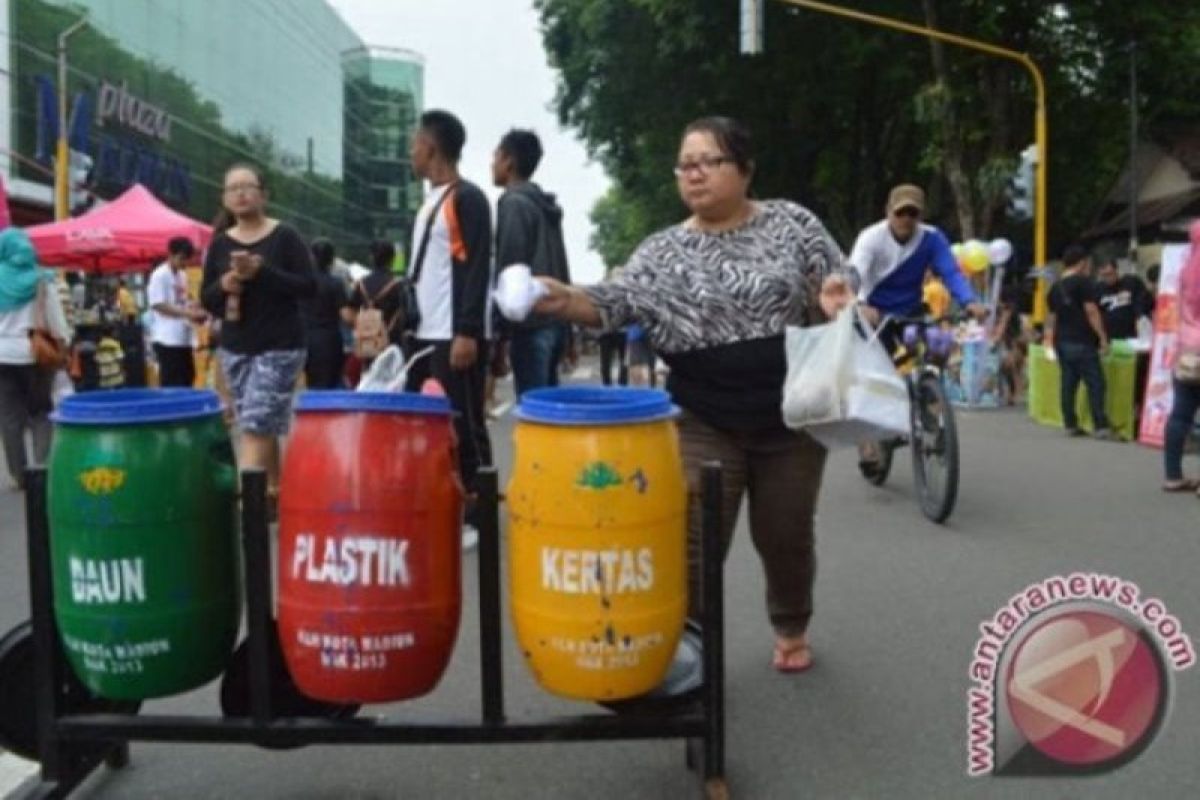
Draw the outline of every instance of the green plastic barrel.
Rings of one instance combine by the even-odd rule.
[[[115,699],[141,699],[179,693],[203,684],[223,671],[239,626],[240,588],[234,457],[216,393],[186,389],[83,392],[64,401],[55,417],[56,429],[49,467],[49,510],[55,615],[68,658],[78,677],[96,695]]]

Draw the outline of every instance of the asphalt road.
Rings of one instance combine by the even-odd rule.
[[[852,453],[837,453],[828,464],[818,527],[820,564],[812,638],[817,665],[804,676],[780,676],[769,667],[771,635],[765,619],[761,573],[742,520],[727,567],[728,771],[734,798],[1174,798],[1193,795],[1200,783],[1195,741],[1200,727],[1200,683],[1196,668],[1174,675],[1170,714],[1158,738],[1140,758],[1111,774],[1087,778],[968,778],[966,737],[968,668],[980,623],[1033,581],[1082,569],[1122,576],[1162,599],[1192,636],[1200,632],[1200,598],[1194,573],[1200,561],[1200,500],[1159,493],[1159,453],[1133,445],[1066,439],[1056,431],[1037,427],[1015,411],[961,413],[964,460],[960,504],[948,526],[927,524],[914,504],[909,465],[902,455],[887,487],[870,488],[857,475]],[[93,798],[236,798],[315,800],[326,798],[680,798],[698,795],[678,742],[496,746],[315,747],[280,753],[245,747],[135,744],[130,768],[98,775],[77,796]],[[478,713],[478,658],[473,554],[467,557],[463,625],[451,667],[434,695],[414,702],[369,710],[397,717]],[[19,494],[0,494],[0,631],[27,616],[23,530]],[[528,678],[508,634],[506,641],[506,684],[510,716],[520,718],[586,708],[546,696]],[[146,705],[146,711],[216,712],[215,685],[186,695]],[[508,464],[512,426],[507,417],[492,428],[500,465]]]

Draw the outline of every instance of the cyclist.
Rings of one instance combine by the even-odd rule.
[[[907,317],[920,316],[925,313],[923,294],[926,271],[931,270],[944,283],[954,300],[970,314],[982,321],[988,313],[959,267],[944,233],[937,227],[921,222],[926,197],[920,187],[910,184],[894,186],[888,196],[885,219],[866,228],[857,237],[848,262],[857,274],[859,285],[859,301],[868,320],[877,326],[883,316]],[[878,467],[880,455],[874,442],[860,445],[860,460],[865,474]],[[889,353],[894,352],[898,343],[898,326],[888,325],[880,334],[880,339]]]

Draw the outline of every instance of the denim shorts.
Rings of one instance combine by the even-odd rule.
[[[264,436],[285,434],[289,430],[292,412],[292,402],[298,378],[306,359],[306,350],[274,350],[252,355],[233,353],[222,348],[219,353],[220,364],[234,401],[237,425],[246,432]]]

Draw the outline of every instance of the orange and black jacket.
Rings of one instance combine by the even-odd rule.
[[[490,204],[486,196],[478,186],[468,180],[460,180],[453,190],[455,194],[444,206],[450,233],[452,264],[453,335],[486,338],[490,332],[490,326],[486,323],[492,285],[491,257],[492,253],[492,221]]]

